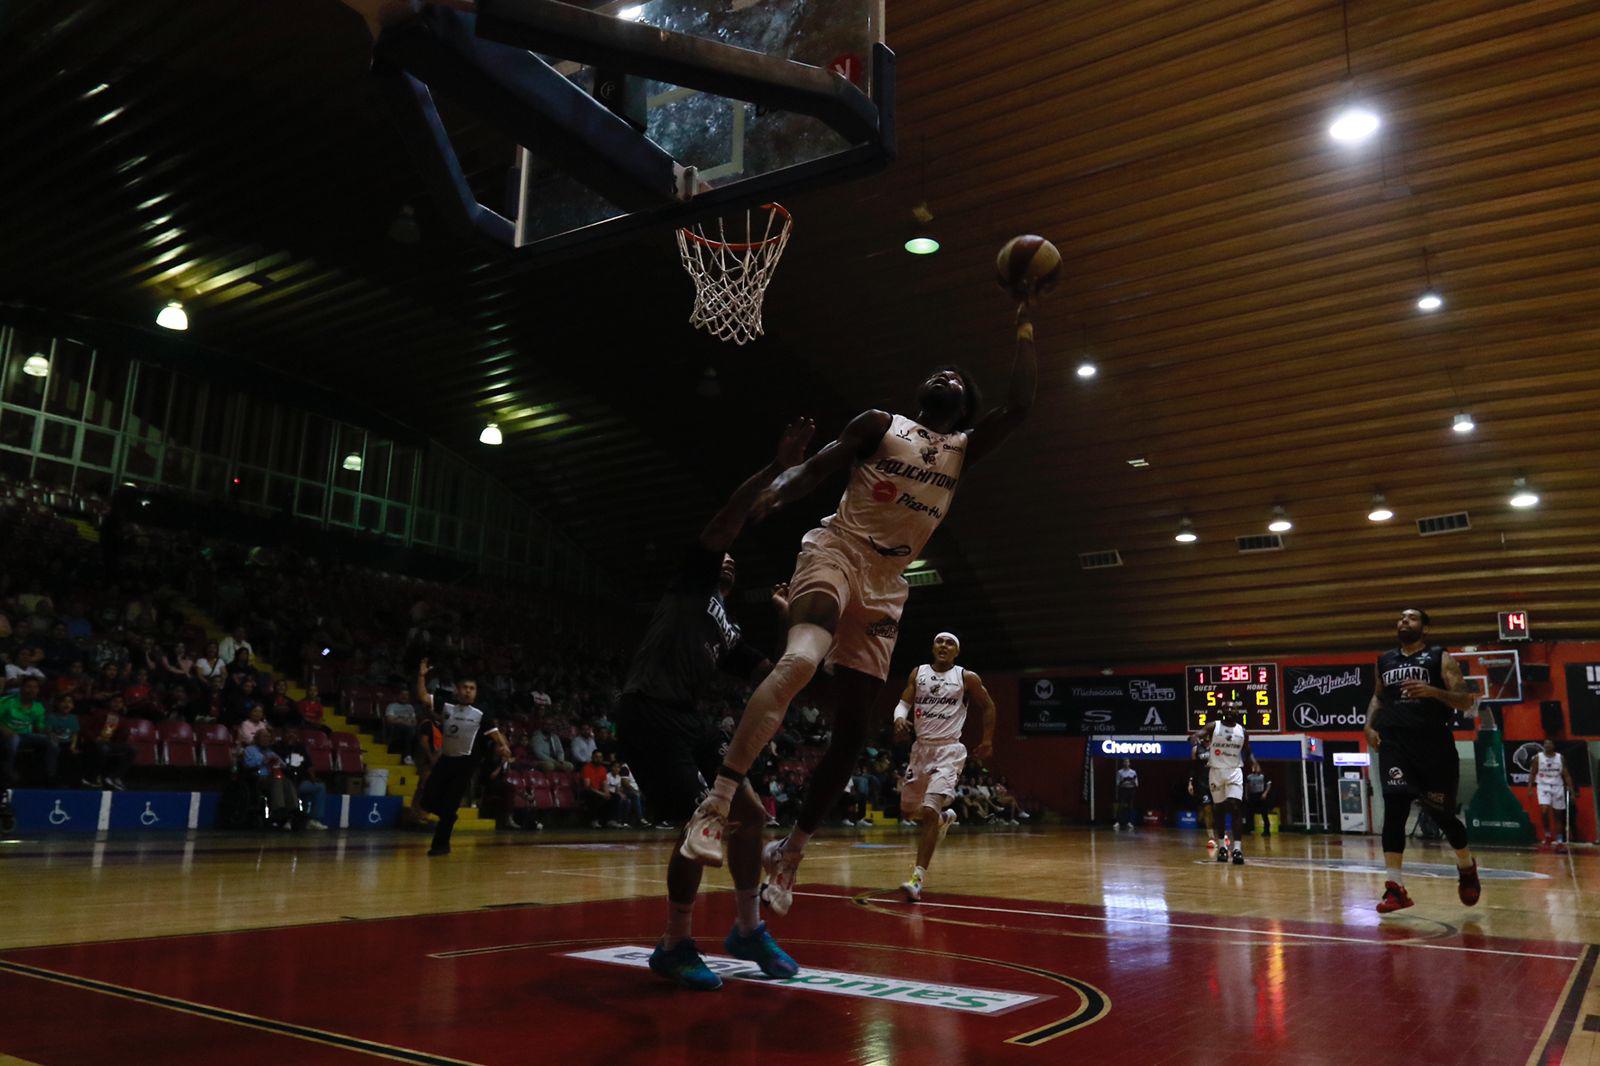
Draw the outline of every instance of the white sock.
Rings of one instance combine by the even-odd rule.
[[[926,871],[924,867],[920,865],[915,865],[911,879],[913,883],[920,885],[926,876]]]
[[[691,937],[693,908],[693,903],[682,904],[669,900],[669,920],[663,939],[664,946],[670,949]]]
[[[735,895],[737,908],[736,927],[740,935],[747,936],[755,930],[761,921],[759,912],[760,900],[760,888],[756,887],[748,889],[736,889]]]
[[[797,827],[787,836],[782,846],[784,850],[794,852],[803,851],[812,834]]]

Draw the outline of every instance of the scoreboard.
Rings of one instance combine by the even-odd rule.
[[[1211,725],[1224,710],[1238,711],[1245,727],[1252,732],[1281,732],[1283,727],[1279,696],[1279,675],[1276,663],[1218,664],[1186,667],[1187,708],[1190,732]]]

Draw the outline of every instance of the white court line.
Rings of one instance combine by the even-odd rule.
[[[921,901],[914,905],[918,909],[938,908],[974,911],[1011,915],[1023,915],[1101,923],[1109,925],[1134,925],[1215,932],[1241,933],[1259,936],[1341,942],[1373,947],[1408,947],[1524,958],[1542,958],[1570,962],[1579,957],[1535,952],[1525,952],[1442,944],[1412,940],[1378,941],[1366,938],[1321,934],[1314,934],[1232,927],[1071,914],[985,906],[936,903]],[[795,891],[794,895],[848,901],[854,897],[812,892]],[[870,899],[876,904],[912,905],[902,900],[887,897]]]

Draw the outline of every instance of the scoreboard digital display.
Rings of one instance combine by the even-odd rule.
[[[1281,732],[1283,727],[1279,698],[1279,675],[1276,663],[1221,664],[1186,667],[1188,727],[1194,731],[1211,725],[1223,711],[1237,710],[1246,729],[1255,732]]]

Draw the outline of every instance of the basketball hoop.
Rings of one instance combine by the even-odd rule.
[[[714,222],[678,228],[677,240],[684,267],[694,281],[697,294],[689,322],[723,340],[743,344],[763,335],[762,308],[764,293],[790,236],[792,220],[789,212],[779,204],[769,203],[745,211],[743,232],[738,232],[737,221],[718,218]],[[714,230],[714,237],[706,232],[708,226]]]

